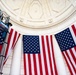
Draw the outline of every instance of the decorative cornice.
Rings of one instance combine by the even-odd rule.
[[[56,25],[62,22],[68,18],[75,12],[76,12],[75,6],[73,1],[63,0],[64,3],[63,3],[63,7],[62,5],[59,9],[56,9],[56,5],[58,8],[59,6],[58,7],[56,2],[55,4],[55,1],[51,2],[51,3],[52,3],[50,7],[50,3],[49,1],[52,1],[50,0],[47,1],[48,0],[42,1],[44,0],[39,1],[39,0],[34,1],[36,0],[32,0],[32,3],[30,0],[26,0],[25,4],[18,8],[21,9],[17,11],[21,13],[16,14],[18,13],[14,11],[17,9],[14,8],[13,10],[13,7],[9,7],[9,5],[11,5],[12,0],[10,0],[11,2],[6,1],[8,0],[2,0],[0,1],[1,3],[2,8],[6,11],[6,13],[10,15],[11,20],[15,22],[16,24],[26,27],[38,29],[51,27]],[[62,3],[62,2],[57,2],[61,5]],[[7,2],[10,3],[8,6]],[[54,3],[54,7],[53,5]]]

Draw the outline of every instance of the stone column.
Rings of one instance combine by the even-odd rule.
[[[21,47],[22,49],[22,37],[21,35],[15,47],[13,56],[11,68],[10,75],[20,75],[21,63],[21,59],[22,51]]]

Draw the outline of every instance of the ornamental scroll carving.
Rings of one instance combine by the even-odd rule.
[[[33,26],[37,28],[44,27],[42,26],[46,27],[49,26],[49,23],[52,27],[53,23],[61,22],[59,21],[62,19],[66,19],[63,17],[67,16],[65,14],[66,11],[67,13],[69,9],[70,11],[73,10],[69,8],[74,8],[73,3],[76,1],[74,0],[8,0],[10,1],[6,0],[1,0],[3,4],[4,2],[6,7],[7,5],[9,9],[13,11],[11,12],[14,14],[11,14],[17,18],[14,19],[16,19],[20,22],[22,22],[25,27],[25,24],[32,27]],[[69,14],[68,12],[67,14]],[[64,15],[66,16],[63,16]]]

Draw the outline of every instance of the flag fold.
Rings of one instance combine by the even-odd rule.
[[[76,75],[76,25],[74,25],[70,26],[70,27],[55,35],[57,41],[61,50],[63,56],[66,62],[71,75]]]

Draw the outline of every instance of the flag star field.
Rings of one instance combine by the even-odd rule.
[[[28,53],[29,55],[29,53],[33,54],[36,53],[40,53],[40,47],[39,40],[39,36],[35,36],[25,35],[23,37],[23,43],[24,53]]]
[[[62,51],[67,50],[75,46],[75,43],[72,36],[69,28],[68,28],[63,31],[55,35],[56,38],[60,48]]]

